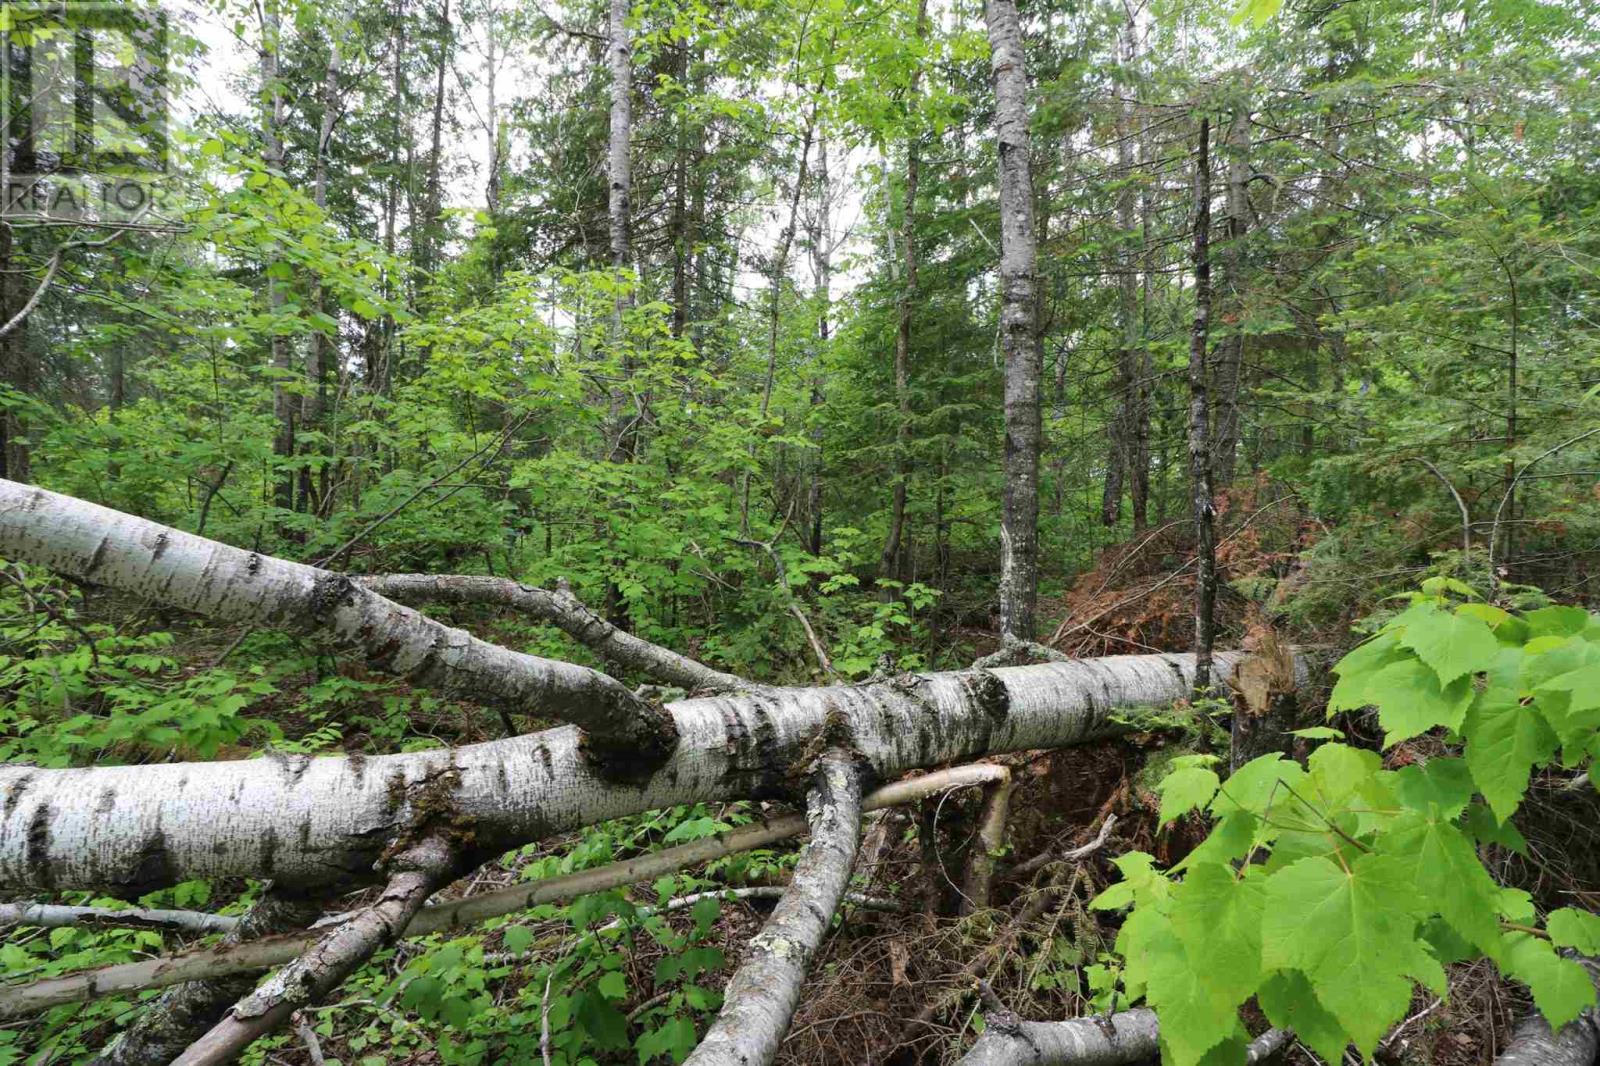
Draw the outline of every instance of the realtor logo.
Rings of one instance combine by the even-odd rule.
[[[154,180],[168,165],[167,92],[167,13],[142,1],[62,0],[55,2],[0,1],[0,128],[4,134],[4,150],[0,157],[0,186],[4,193],[0,218],[96,223],[125,222],[145,214],[156,196]]]

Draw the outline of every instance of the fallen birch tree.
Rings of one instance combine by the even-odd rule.
[[[702,666],[600,622],[570,595],[466,578],[356,578],[239,549],[45,490],[0,480],[0,556],[221,620],[276,628],[314,638],[412,684],[513,714],[566,722],[557,728],[463,747],[375,757],[309,757],[278,754],[244,761],[72,769],[0,768],[0,890],[11,893],[90,888],[130,898],[183,880],[242,876],[272,880],[275,892],[327,893],[377,881],[388,885],[375,903],[327,929],[288,939],[297,950],[285,970],[217,1016],[184,1015],[194,1039],[180,1063],[222,1062],[323,995],[379,948],[409,931],[433,889],[515,847],[612,818],[680,804],[741,799],[794,799],[812,783],[813,841],[792,886],[736,981],[699,1061],[769,1062],[788,1026],[806,965],[844,891],[859,829],[861,787],[915,770],[989,755],[1079,743],[1123,729],[1117,712],[1185,697],[1193,686],[1193,656],[1159,654],[895,677],[858,685],[767,689]],[[422,614],[383,593],[414,602],[488,603],[523,609],[556,624],[606,657],[668,684],[715,691],[662,705],[646,699],[602,672],[500,648]],[[18,1002],[40,1003],[23,988],[0,992],[0,1015],[16,1015]],[[286,960],[258,957],[244,972]],[[1239,655],[1222,653],[1217,667],[1231,669]]]

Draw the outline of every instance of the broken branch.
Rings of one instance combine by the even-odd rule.
[[[768,921],[750,943],[750,951],[728,985],[721,1013],[684,1066],[765,1066],[772,1061],[792,1021],[810,960],[815,954],[844,895],[855,859],[861,824],[861,769],[849,754],[835,750],[823,755],[806,796],[811,837],[801,853],[791,882]]]
[[[393,574],[358,579],[362,585],[397,602],[412,606],[433,602],[456,604],[491,604],[515,609],[559,628],[609,662],[647,674],[656,681],[693,691],[712,692],[752,691],[760,687],[738,676],[717,670],[620,629],[583,604],[563,582],[555,591],[524,585],[509,579],[470,575]]]

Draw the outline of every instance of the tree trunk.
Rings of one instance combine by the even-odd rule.
[[[320,102],[321,114],[314,167],[313,200],[320,209],[326,210],[329,175],[328,157],[339,108],[339,81],[342,70],[342,59],[338,43],[330,39],[328,61],[322,86]],[[321,431],[326,416],[334,342],[319,328],[311,334],[307,374],[308,389],[301,406],[301,424],[309,431]],[[326,445],[317,445],[324,460],[317,473],[316,488],[313,493],[311,465],[307,464],[300,469],[300,511],[325,513],[324,504],[328,496],[330,475]],[[313,283],[313,306],[319,315],[328,315],[328,305],[324,287],[319,279]]]
[[[1189,454],[1193,518],[1196,535],[1197,566],[1194,625],[1195,693],[1202,694],[1209,690],[1213,681],[1211,668],[1217,583],[1214,520],[1214,494],[1212,482],[1207,381],[1207,359],[1211,293],[1209,253],[1210,208],[1209,118],[1200,119],[1194,167],[1194,275],[1195,304],[1188,369],[1190,395]]]
[[[0,338],[0,381],[22,397],[33,397],[36,392],[36,367],[29,345],[27,322]],[[27,481],[31,476],[31,451],[27,438],[27,420],[18,408],[8,407],[0,418],[0,476],[19,481]],[[21,280],[23,275],[17,263],[16,227],[4,224],[0,229],[0,321],[9,321],[27,300]]]
[[[452,35],[449,0],[442,0],[440,19],[435,91],[431,123],[431,139],[425,199],[425,209],[420,232],[414,236],[416,248],[415,260],[425,279],[437,269],[439,249],[441,245],[442,181],[442,144],[446,73],[448,69]]]
[[[274,495],[275,505],[285,510],[294,509],[296,478],[292,463],[295,453],[299,406],[288,385],[293,370],[291,349],[288,337],[275,322],[270,337],[275,427],[273,451],[277,461]],[[278,0],[262,0],[261,15],[260,87],[262,112],[263,163],[268,169],[282,172],[284,159],[281,131],[284,118],[284,104],[279,82],[279,56],[281,44],[281,21]],[[276,260],[269,264],[266,284],[270,312],[276,317],[286,303],[283,282],[271,274],[279,264]]]
[[[672,301],[671,336],[681,339],[686,333],[690,315],[690,271],[692,260],[692,247],[688,230],[689,178],[691,141],[689,108],[680,101],[674,123],[673,186],[668,226],[673,249]],[[674,45],[675,79],[684,92],[688,92],[690,53],[689,42],[680,42]]]
[[[917,295],[916,206],[920,176],[921,130],[913,126],[907,138],[905,182],[901,224],[901,239],[904,262],[901,289],[897,303],[897,320],[894,355],[894,379],[897,413],[895,440],[895,472],[892,484],[890,525],[880,560],[879,576],[898,580],[903,580],[902,558],[908,483],[911,471],[910,452],[912,414],[909,383],[909,360],[912,314]],[[922,71],[920,61],[912,72],[906,99],[908,116],[917,114]],[[925,40],[927,32],[927,0],[920,0],[916,24],[917,41]]]
[[[799,207],[807,179],[811,148],[815,137],[824,79],[820,76],[814,91],[803,136],[794,187],[789,201],[787,219],[773,256],[770,274],[769,302],[767,312],[767,345],[765,373],[759,412],[761,427],[765,428],[769,416],[776,375],[783,289],[788,277],[790,256],[797,228]],[[741,479],[740,498],[740,529],[746,533],[750,533],[749,516],[751,471],[747,468]],[[755,464],[755,446],[753,442],[749,448],[750,466]]]
[[[1124,102],[1116,126],[1119,188],[1115,205],[1120,246],[1117,258],[1117,326],[1120,337],[1114,381],[1115,414],[1111,420],[1101,512],[1102,523],[1109,528],[1120,520],[1123,491],[1134,482],[1135,424],[1139,390],[1138,251],[1134,248],[1135,222],[1134,153],[1137,123],[1131,102]],[[1120,39],[1121,69],[1130,76],[1137,58],[1136,28],[1131,11]]]
[[[1041,430],[1040,389],[1042,362],[1036,327],[1036,241],[1031,173],[1027,80],[1019,15],[1014,0],[987,0],[986,15],[995,87],[1001,223],[1001,345],[1005,362],[1004,416],[1005,430],[1001,539],[1000,622],[1002,637],[1008,641],[1033,639],[1038,577],[1038,476]]]
[[[811,237],[815,299],[818,305],[817,324],[818,353],[814,362],[810,395],[811,414],[808,435],[814,449],[810,470],[806,513],[809,517],[809,550],[814,555],[821,555],[823,545],[823,511],[824,449],[825,439],[821,415],[825,392],[825,357],[831,333],[831,267],[832,238],[831,205],[832,190],[827,138],[820,138],[818,146],[818,209]]]
[[[485,74],[487,96],[485,121],[487,160],[487,176],[485,190],[486,212],[492,220],[499,214],[500,206],[502,156],[497,99],[497,12],[491,3],[483,14],[486,35]]]
[[[366,880],[391,837],[442,801],[471,824],[482,856],[611,817],[684,803],[785,794],[791,765],[823,729],[842,730],[881,777],[971,756],[1070,744],[1122,729],[1112,718],[1118,708],[1168,702],[1190,691],[1193,659],[1180,655],[1149,655],[931,675],[863,686],[778,689],[755,694],[679,701],[661,709],[662,731],[676,738],[653,774],[619,781],[591,754],[607,723],[636,721],[626,690],[603,674],[486,645],[345,581],[330,581],[312,568],[236,549],[53,493],[0,482],[0,555],[161,603],[229,620],[270,625],[310,637],[379,650],[368,665],[422,687],[492,705],[503,700],[595,727],[586,737],[570,727],[458,748],[379,757],[317,758],[289,755],[243,761],[58,770],[0,767],[0,886],[10,889],[104,887],[135,895],[191,878],[253,876],[289,886]],[[648,737],[634,730],[630,743],[643,748]]]
[[[631,238],[630,234],[632,183],[631,159],[632,113],[632,56],[630,34],[627,22],[630,12],[629,0],[610,0],[607,53],[611,77],[608,164],[609,200],[609,246],[613,271],[620,276],[631,266]],[[619,293],[614,303],[612,331],[613,344],[620,342],[622,314],[629,301],[625,294]]]
[[[1232,115],[1227,134],[1228,159],[1226,244],[1222,257],[1223,320],[1230,331],[1217,344],[1214,371],[1215,398],[1212,434],[1212,445],[1215,485],[1225,487],[1233,481],[1240,436],[1240,394],[1244,349],[1244,243],[1249,223],[1249,193],[1250,109],[1242,102]]]
[[[1138,355],[1134,365],[1134,379],[1129,484],[1134,530],[1147,529],[1150,490],[1151,448],[1150,443],[1156,378],[1154,372],[1150,325],[1151,280],[1156,268],[1156,253],[1153,246],[1151,224],[1153,201],[1150,172],[1154,164],[1154,149],[1148,122],[1140,121],[1140,153],[1141,175],[1139,232],[1140,248],[1139,265],[1141,272],[1137,326]]]
[[[392,267],[397,248],[397,230],[401,175],[401,154],[400,147],[406,104],[407,84],[403,59],[406,46],[406,0],[395,0],[391,33],[391,77],[393,84],[389,122],[391,141],[389,157],[389,177],[385,191],[384,218],[384,250],[391,269],[386,269],[384,283],[385,295],[393,299],[400,295]],[[365,366],[368,388],[378,395],[387,395],[392,383],[394,367],[396,325],[392,314],[384,314]],[[403,135],[409,139],[409,130]]]

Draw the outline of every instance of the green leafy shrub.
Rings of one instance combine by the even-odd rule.
[[[1389,769],[1380,754],[1345,743],[1331,726],[1300,731],[1321,743],[1304,767],[1275,753],[1246,763],[1224,781],[1204,755],[1179,758],[1160,786],[1163,824],[1198,810],[1214,823],[1205,842],[1167,871],[1138,851],[1116,860],[1123,878],[1094,901],[1103,911],[1132,907],[1117,940],[1122,996],[1147,1001],[1160,1016],[1164,1061],[1171,1066],[1242,1061],[1247,1036],[1237,1012],[1252,996],[1272,1024],[1287,1027],[1328,1062],[1339,1062],[1347,1043],[1369,1056],[1386,1030],[1405,1017],[1416,984],[1446,994],[1445,964],[1483,957],[1530,988],[1537,1008],[1557,1027],[1596,1002],[1586,969],[1558,951],[1600,952],[1600,917],[1567,907],[1540,918],[1528,893],[1498,885],[1481,863],[1476,845],[1524,846],[1512,823],[1534,772],[1551,765],[1575,768],[1600,752],[1600,617],[1573,606],[1511,611],[1483,602],[1460,580],[1436,577],[1337,665],[1329,715],[1375,707],[1387,750],[1426,733],[1438,733],[1451,753]]]

